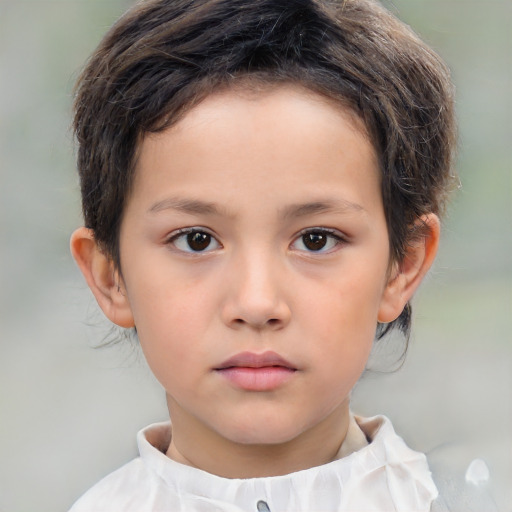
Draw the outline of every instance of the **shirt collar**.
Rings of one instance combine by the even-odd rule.
[[[228,503],[242,510],[252,510],[257,500],[265,500],[269,505],[270,510],[344,510],[333,508],[333,504],[349,503],[353,507],[371,505],[373,499],[378,503],[387,503],[396,510],[429,510],[430,503],[437,495],[437,490],[431,478],[425,456],[408,448],[400,437],[396,435],[389,420],[382,416],[363,418],[352,416],[347,435],[338,452],[338,459],[324,465],[280,476],[245,479],[230,479],[217,476],[172,460],[165,455],[172,433],[170,422],[153,424],[138,433],[138,442],[140,455],[145,465],[176,493],[187,495],[217,503]]]

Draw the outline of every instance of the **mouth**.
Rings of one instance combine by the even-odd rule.
[[[287,368],[291,370],[297,370],[293,365],[276,353],[271,351],[269,351],[259,354],[251,352],[243,352],[235,355],[224,362],[214,370],[221,370],[236,367],[243,367],[255,369],[269,367],[280,367]]]
[[[233,386],[248,391],[271,391],[280,387],[289,381],[298,370],[295,366],[275,352],[268,351],[261,354],[249,352],[242,352],[230,358],[213,370],[227,380]]]

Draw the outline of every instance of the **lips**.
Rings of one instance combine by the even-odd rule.
[[[249,391],[271,391],[280,387],[286,383],[293,377],[297,370],[292,364],[275,352],[268,351],[261,354],[249,352],[242,352],[230,358],[213,370],[224,378],[234,387]]]
[[[232,367],[245,367],[252,368],[275,367],[282,367],[295,370],[294,366],[275,352],[268,351],[261,354],[246,352],[239,353],[222,363],[216,370],[220,370]]]

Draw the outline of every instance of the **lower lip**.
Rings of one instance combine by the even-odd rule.
[[[279,366],[271,366],[267,367],[256,368],[250,367],[232,367],[218,370],[216,371],[225,378],[232,384],[239,388],[250,391],[270,391],[278,388],[290,380],[294,374],[296,370]]]

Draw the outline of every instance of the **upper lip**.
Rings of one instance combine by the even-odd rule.
[[[256,353],[247,351],[236,354],[225,361],[215,368],[215,370],[220,370],[233,367],[264,368],[263,367],[279,366],[295,370],[294,365],[289,362],[278,354],[272,351],[268,351],[261,353]]]

